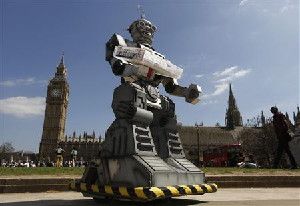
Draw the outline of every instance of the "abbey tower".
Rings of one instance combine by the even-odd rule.
[[[228,107],[226,111],[225,122],[226,127],[229,129],[234,129],[235,126],[243,126],[242,119],[241,115],[239,110],[234,96],[232,90],[231,84],[229,84],[229,94],[228,103]]]

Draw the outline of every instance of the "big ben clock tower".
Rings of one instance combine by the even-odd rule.
[[[50,158],[50,160],[55,160],[55,151],[60,141],[64,141],[65,127],[67,107],[68,106],[69,86],[66,77],[66,68],[64,64],[64,57],[62,56],[61,60],[58,66],[57,65],[57,70],[54,77],[50,81],[47,88],[46,106],[45,113],[43,128],[43,132],[40,144],[39,152],[40,156],[40,160]]]

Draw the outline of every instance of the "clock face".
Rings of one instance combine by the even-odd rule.
[[[54,97],[59,97],[61,95],[61,91],[58,89],[53,89],[51,92],[51,96]]]

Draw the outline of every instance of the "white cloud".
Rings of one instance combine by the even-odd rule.
[[[203,74],[199,74],[195,75],[196,78],[200,78],[204,76]]]
[[[228,87],[228,84],[226,83],[217,83],[219,84],[215,84],[214,87],[214,91],[212,93],[208,94],[206,94],[202,95],[203,100],[204,99],[208,99],[213,97],[216,96],[220,95],[226,91]]]
[[[8,87],[21,86],[25,86],[35,84],[45,84],[48,82],[45,80],[37,80],[33,77],[29,77],[27,78],[22,79],[8,80],[2,81],[0,82],[0,86]]]
[[[201,102],[203,103],[201,104],[206,105],[216,104],[219,102],[216,100],[205,100]]]
[[[231,83],[233,81],[245,76],[251,72],[251,70],[249,69],[244,69],[240,68],[237,66],[232,66],[219,71],[213,73],[214,81],[213,79],[214,87],[214,91],[210,94],[206,94],[202,96],[204,100],[205,99],[209,99],[209,98],[223,94],[227,89],[230,82]]]
[[[214,77],[216,78],[216,82],[223,83],[228,83],[232,81],[240,78],[250,73],[251,70],[250,69],[246,69],[238,68],[238,66],[232,66],[234,67],[225,68],[224,70],[213,73]]]
[[[244,6],[250,1],[248,0],[241,0],[239,4],[239,6]]]
[[[45,98],[43,97],[27,97],[20,96],[16,97],[12,97],[4,99],[0,99],[0,113],[11,115],[20,118],[35,116],[43,115],[44,114],[45,106]]]
[[[237,66],[233,66],[233,67],[226,68],[222,71],[218,71],[213,73],[214,76],[219,77],[230,75],[232,74],[238,69]]]
[[[256,11],[260,12],[274,16],[274,15],[286,13],[293,9],[298,8],[298,6],[297,1],[286,0],[276,1],[276,3],[271,5],[269,1],[253,0],[240,0],[239,7],[241,8],[245,8],[249,6],[249,5],[253,6],[252,9],[253,7]]]
[[[291,0],[286,0],[284,5],[281,7],[279,11],[281,12],[279,13],[284,13],[294,8],[295,6],[289,1]]]
[[[228,87],[228,84],[227,83],[223,83],[221,84],[217,84],[215,85],[215,89],[213,93],[212,92],[211,96],[217,96],[225,92]]]

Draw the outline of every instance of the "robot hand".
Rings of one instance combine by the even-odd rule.
[[[112,70],[115,75],[126,77],[133,75],[137,75],[138,73],[138,68],[131,64],[123,61],[121,60],[116,60],[113,64],[112,66]]]
[[[116,60],[113,64],[112,66],[112,70],[115,75],[120,75],[124,72],[125,68],[126,65],[120,60]]]
[[[201,92],[202,92],[201,87],[195,84],[191,84],[187,89],[186,91],[185,98],[186,102],[193,104],[196,104],[201,100],[198,98]]]

